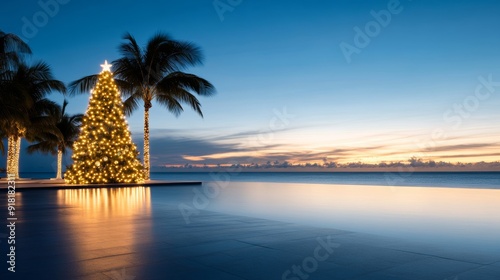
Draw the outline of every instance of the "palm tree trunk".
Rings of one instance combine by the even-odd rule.
[[[62,158],[63,154],[62,149],[59,148],[58,150],[57,167],[57,172],[56,179],[62,179]]]
[[[144,118],[144,152],[143,150],[144,156],[144,168],[145,180],[149,180],[150,178],[150,156],[149,129],[149,107],[145,105]]]
[[[17,137],[16,144],[15,153],[16,151],[14,166],[14,170],[15,178],[18,179],[19,179],[19,165],[21,145],[21,141],[22,137],[18,136],[20,137]]]
[[[16,151],[16,137],[14,136],[8,136],[8,147],[7,158],[7,162],[6,167],[7,165],[7,169],[6,171],[8,176],[12,174],[14,174],[15,170],[15,164],[14,166]]]

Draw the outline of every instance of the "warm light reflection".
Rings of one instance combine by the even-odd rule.
[[[76,259],[81,260],[97,259],[108,256],[108,252],[119,252],[128,253],[143,242],[151,238],[148,233],[151,232],[151,221],[149,217],[151,213],[151,199],[150,188],[144,187],[133,187],[129,188],[109,188],[57,190],[57,201],[64,214],[58,216],[67,227],[72,246],[68,249],[73,250]],[[134,263],[135,257],[130,254],[120,259],[121,263],[116,263],[117,267],[122,267]],[[100,262],[96,262],[97,267]]]
[[[87,217],[92,218],[97,217],[101,218],[145,214],[150,215],[151,208],[150,188],[142,187],[135,187],[131,188],[114,188],[82,189],[58,190],[57,195],[59,205],[66,205],[77,206],[81,208]]]

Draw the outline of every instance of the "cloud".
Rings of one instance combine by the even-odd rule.
[[[223,144],[204,139],[197,139],[185,137],[171,136],[155,136],[150,139],[150,150],[152,165],[175,164],[184,164],[188,162],[184,157],[185,156],[199,157],[214,154],[240,151],[236,144]],[[142,136],[133,139],[136,144],[142,151],[143,143]]]
[[[258,147],[252,147],[248,145],[250,141],[242,141],[245,139],[252,139],[263,133],[268,133],[272,131],[249,130],[221,136],[217,135],[213,136],[213,130],[198,130],[196,131],[184,129],[157,129],[151,130],[150,137],[150,152],[152,165],[160,166],[167,164],[205,163],[210,164],[233,162],[248,162],[250,159],[267,160],[267,158],[257,157],[251,155],[260,154],[261,151],[277,148],[282,148],[282,144],[276,144],[258,145]],[[143,145],[143,133],[133,133],[134,142],[142,152]],[[290,127],[272,132],[275,133],[292,130]],[[273,156],[273,158],[284,159],[289,158],[286,156]]]
[[[244,131],[227,135],[221,136],[212,137],[211,140],[217,141],[218,140],[225,140],[246,139],[252,139],[259,136],[260,135],[266,135],[270,133],[278,133],[296,130],[303,128],[304,127],[300,127],[296,126],[297,127],[286,127],[281,129],[273,130],[269,128],[268,129],[254,130]]]
[[[440,158],[465,158],[482,157],[489,157],[500,156],[500,153],[479,153],[475,154],[462,154],[450,155],[440,156]]]
[[[344,160],[355,157],[358,157],[365,152],[367,153],[372,150],[378,150],[383,149],[388,147],[386,146],[382,146],[378,146],[366,147],[353,147],[330,149],[325,149],[322,151],[317,152],[307,151],[298,151],[283,153],[269,153],[266,158],[272,160],[277,160],[298,161],[303,162],[324,161],[322,160],[333,161]]]
[[[360,153],[387,148],[386,146],[358,147],[336,148],[337,149],[326,148],[319,152],[306,150],[302,151],[280,152],[287,149],[287,148],[280,144],[272,144],[257,147],[259,148],[242,146],[240,142],[229,143],[225,137],[217,137],[218,141],[211,138],[193,138],[177,136],[154,135],[150,140],[150,146],[152,165],[160,166],[165,164],[174,165],[190,163],[202,164],[204,163],[208,164],[240,163],[263,163],[269,161],[309,162],[314,161],[321,161],[328,158],[328,161],[349,159],[351,157],[359,157]],[[236,134],[229,135],[230,139],[240,136],[247,136],[254,135],[249,131]],[[134,142],[141,148],[143,144],[142,137],[137,136]],[[272,149],[282,150],[273,153]]]
[[[428,148],[427,151],[432,152],[448,152],[460,150],[476,149],[491,148],[498,148],[500,144],[496,143],[474,143],[472,144],[466,144],[450,145],[440,146],[432,148]]]

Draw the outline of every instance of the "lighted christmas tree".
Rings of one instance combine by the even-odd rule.
[[[64,176],[67,184],[113,183],[127,183],[144,181],[143,168],[138,158],[138,150],[133,142],[126,122],[122,100],[110,70],[110,66],[106,60],[102,71],[99,75],[97,83],[91,94],[89,105],[85,114],[79,136],[73,147],[73,164],[69,167]]]

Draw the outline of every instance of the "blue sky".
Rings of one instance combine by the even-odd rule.
[[[0,27],[3,31],[15,33],[28,40],[34,52],[33,60],[42,59],[51,65],[57,78],[66,83],[101,70],[99,66],[105,59],[112,61],[118,57],[117,48],[123,34],[128,31],[144,44],[156,31],[164,31],[177,40],[193,41],[203,48],[206,59],[203,66],[186,70],[211,81],[217,88],[217,96],[201,99],[205,116],[204,120],[188,109],[178,119],[155,104],[151,114],[153,164],[212,163],[287,160],[292,162],[339,161],[380,161],[405,160],[414,155],[429,159],[452,161],[499,161],[500,112],[500,64],[500,38],[497,31],[500,26],[500,2],[487,0],[471,1],[370,1],[350,0],[328,1],[147,1],[43,1],[4,2],[0,17]],[[40,170],[51,157],[23,156],[22,171]],[[129,120],[136,144],[142,145],[142,111],[136,111]],[[70,112],[85,112],[89,96],[70,97]],[[357,28],[372,35],[364,45],[356,44]],[[346,59],[341,44],[356,47],[357,51]],[[57,3],[57,11],[48,13],[39,3]],[[383,24],[377,23],[372,13],[391,16]],[[493,86],[481,86],[480,78],[493,81]],[[234,4],[230,9],[217,11],[217,7]],[[61,95],[53,94],[51,99],[63,101]],[[29,28],[30,23],[37,28],[36,32]]]

